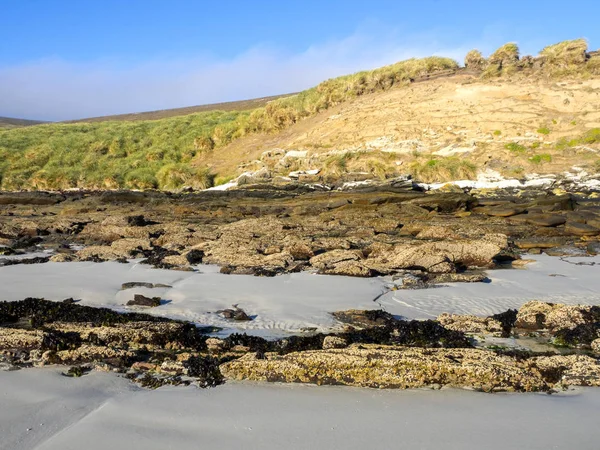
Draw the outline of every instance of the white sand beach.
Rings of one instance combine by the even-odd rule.
[[[579,389],[555,395],[539,394],[486,394],[452,389],[403,391],[230,382],[217,388],[169,387],[150,392],[115,374],[93,372],[81,378],[62,377],[60,367],[0,372],[0,449],[11,450],[179,449],[359,449],[370,448],[451,449],[597,449],[600,433],[596,425],[600,402],[600,389]],[[600,264],[600,258],[571,258],[567,261],[546,256],[535,256],[526,269],[488,271],[491,283],[451,284],[435,289],[390,291],[373,303],[392,281],[386,278],[363,279],[299,273],[269,278],[220,274],[214,266],[199,266],[196,273],[152,269],[136,263],[53,263],[2,267],[0,273],[3,299],[11,301],[30,296],[59,300],[69,297],[80,299],[82,304],[127,310],[124,304],[136,292],[163,297],[169,302],[145,312],[224,327],[220,334],[242,331],[274,338],[310,326],[325,330],[337,327],[328,312],[350,308],[371,309],[383,306],[387,311],[410,318],[431,318],[444,311],[485,315],[518,307],[530,299],[572,303],[600,304]],[[248,323],[228,323],[214,312],[235,302],[257,318]],[[171,288],[121,290],[122,282],[139,281],[170,284]]]
[[[488,271],[489,283],[454,283],[431,289],[390,291],[373,302],[375,298],[387,291],[392,284],[389,278],[357,278],[300,273],[283,275],[271,278],[220,274],[216,266],[198,266],[198,273],[153,269],[135,262],[127,264],[81,262],[7,266],[0,269],[1,299],[11,301],[32,297],[60,300],[71,297],[85,305],[110,307],[119,310],[132,310],[123,306],[137,293],[152,296],[160,296],[167,302],[157,308],[143,310],[151,314],[192,321],[198,324],[224,327],[223,334],[238,331],[274,337],[313,326],[322,332],[340,327],[328,313],[348,309],[375,309],[382,307],[388,312],[411,319],[434,318],[444,312],[485,316],[518,307],[532,299],[571,304],[600,304],[600,257],[573,258],[561,259],[544,255],[530,257],[536,261],[521,269]],[[234,323],[225,320],[214,312],[237,304],[256,319],[250,322]],[[136,281],[169,284],[171,288],[140,288],[121,290],[121,283]],[[587,265],[574,265],[579,262]]]
[[[114,450],[137,449],[151,450],[232,449],[381,449],[400,448],[430,450],[503,450],[507,448],[525,450],[569,449],[590,450],[597,449],[600,435],[597,425],[597,413],[600,407],[600,390],[582,389],[557,395],[537,394],[487,394],[449,389],[440,391],[403,391],[279,384],[231,383],[212,389],[198,389],[190,387],[171,387],[150,391],[138,388],[127,380],[110,374],[94,373],[78,379],[62,377],[58,368],[0,372],[0,448],[7,450]]]

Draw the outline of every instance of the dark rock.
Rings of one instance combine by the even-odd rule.
[[[409,203],[431,211],[447,213],[455,212],[459,210],[465,210],[470,209],[476,205],[477,201],[474,197],[467,194],[451,193],[436,193],[422,196],[409,201]]]
[[[28,192],[6,193],[0,194],[0,205],[51,205],[59,203],[66,199],[64,195],[38,191],[35,192]]]
[[[557,211],[572,211],[576,205],[576,201],[573,195],[568,194],[560,196],[550,196],[546,197],[536,198],[531,207],[535,206],[540,207],[542,211],[546,212]]]
[[[168,256],[180,255],[177,251],[165,249],[165,248],[157,246],[153,246],[151,250],[147,250],[143,252],[145,259],[139,262],[142,264],[146,264],[151,265],[156,268],[165,269],[171,269],[175,267],[174,265],[163,262],[163,259]]]
[[[509,337],[511,332],[515,325],[517,318],[518,311],[515,309],[509,309],[507,311],[489,316],[490,319],[496,320],[501,323],[503,330],[502,337]]]
[[[191,356],[188,360],[183,362],[183,366],[188,370],[188,376],[196,378],[198,380],[200,387],[213,387],[223,383],[224,379],[219,369],[220,360],[209,356],[204,357],[198,356]]]
[[[134,215],[132,216],[128,216],[126,219],[129,226],[143,227],[145,226],[158,224],[158,222],[150,221],[145,219],[144,215]]]
[[[155,322],[167,322],[171,323],[178,322],[169,319],[157,317],[141,313],[118,313],[107,308],[97,308],[75,304],[48,301],[43,299],[29,298],[20,301],[10,302],[0,302],[0,317],[13,317],[17,320],[24,319],[30,319],[31,322],[36,324],[34,328],[42,327],[44,323],[63,322],[72,322],[79,323],[86,322],[96,326],[142,321]]]
[[[109,204],[120,203],[138,203],[143,204],[148,203],[151,199],[150,193],[146,192],[120,191],[107,191],[102,193],[100,200],[101,202]]]
[[[124,290],[140,287],[147,288],[154,288],[155,285],[153,283],[145,282],[127,282],[122,284],[121,289]]]
[[[23,249],[32,248],[43,241],[42,237],[34,236],[20,236],[11,243],[11,248],[16,249]]]
[[[10,259],[12,260],[6,259],[0,260],[0,267],[5,266],[9,266],[23,264],[27,265],[30,264],[38,264],[47,263],[50,258],[48,257],[33,257],[35,258],[14,259]]]
[[[344,311],[333,312],[332,314],[335,319],[343,323],[362,328],[365,327],[370,328],[368,327],[386,326],[395,323],[396,320],[393,315],[382,310],[348,310]]]
[[[232,309],[219,310],[217,313],[221,314],[224,318],[237,321],[249,321],[253,319],[246,314],[244,310],[240,308],[236,305],[233,305]]]
[[[150,298],[140,294],[135,294],[134,299],[127,302],[127,306],[137,306],[156,307],[160,306],[161,302],[161,297],[154,297]]]
[[[584,346],[585,347],[589,347],[592,342],[600,337],[600,322],[593,323],[585,323],[579,325],[573,329],[563,329],[559,330],[554,333],[554,343],[559,346],[574,347]]]
[[[196,265],[201,264],[204,257],[204,253],[202,250],[194,249],[189,252],[185,255],[188,262],[192,265]]]

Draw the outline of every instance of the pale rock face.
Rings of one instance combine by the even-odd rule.
[[[521,307],[517,316],[516,326],[520,328],[533,329],[548,329],[551,331],[556,331],[562,329],[567,329],[571,330],[582,324],[587,322],[585,315],[590,313],[592,306],[580,305],[575,306],[560,304],[554,304],[536,301],[530,301]]]

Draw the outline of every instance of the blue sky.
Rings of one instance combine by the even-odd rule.
[[[467,50],[477,47],[486,54],[508,41],[517,41],[523,54],[536,54],[543,46],[566,39],[586,37],[592,49],[600,48],[600,29],[597,25],[600,8],[598,1],[512,0],[497,1],[437,0],[378,1],[332,0],[277,1],[109,0],[96,1],[20,0],[0,0],[0,116],[6,116],[58,120],[183,106],[248,98],[300,90],[327,78],[391,63],[401,59],[437,54],[453,57],[461,61]]]

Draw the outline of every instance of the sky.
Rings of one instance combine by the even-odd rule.
[[[304,0],[300,1],[228,0],[0,0],[0,116],[54,121],[179,107],[252,98],[298,91],[315,85],[328,78],[377,67],[412,57],[436,55],[452,57],[462,62],[467,51],[475,47],[487,54],[506,42],[518,42],[522,54],[535,54],[546,45],[568,39],[587,38],[591,49],[600,49],[600,0],[417,0]]]

